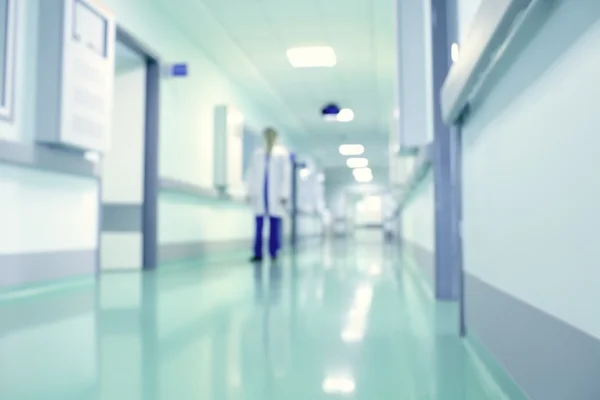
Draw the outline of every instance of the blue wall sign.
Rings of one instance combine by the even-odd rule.
[[[170,75],[173,77],[187,77],[189,72],[188,68],[188,64],[184,63],[179,63],[175,64],[170,65]]]

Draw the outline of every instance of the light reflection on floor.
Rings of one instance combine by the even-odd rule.
[[[492,376],[456,336],[456,307],[451,304],[435,304],[419,270],[395,249],[379,241],[344,240],[308,246],[294,255],[285,256],[278,265],[225,264],[176,269],[153,274],[107,274],[96,284],[38,297],[0,303],[0,399],[19,400],[188,400],[247,400],[390,399],[439,399],[448,400],[521,399],[500,377]]]

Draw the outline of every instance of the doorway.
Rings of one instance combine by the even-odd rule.
[[[118,26],[115,47],[115,72],[113,114],[110,149],[102,161],[102,177],[100,185],[101,222],[99,236],[99,272],[155,269],[157,265],[157,216],[158,194],[158,137],[159,91],[160,70],[158,58],[124,29]]]

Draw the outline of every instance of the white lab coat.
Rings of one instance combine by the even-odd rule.
[[[292,166],[289,152],[282,146],[277,145],[273,147],[270,155],[268,173],[268,215],[275,217],[284,217],[286,213],[286,207],[282,206],[281,199],[285,200],[289,206],[291,194],[291,182]],[[266,215],[264,189],[266,173],[266,153],[264,149],[258,149],[254,154],[246,176],[246,187],[248,196],[255,215]]]

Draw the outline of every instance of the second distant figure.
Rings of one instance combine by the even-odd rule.
[[[291,194],[291,161],[289,152],[282,146],[277,143],[277,132],[272,128],[266,128],[263,133],[265,146],[257,150],[253,156],[246,178],[248,198],[256,216],[255,221],[254,253],[251,261],[258,262],[263,261],[263,227],[267,220],[269,224],[269,255],[273,260],[277,259],[278,252],[281,247],[282,223]]]

